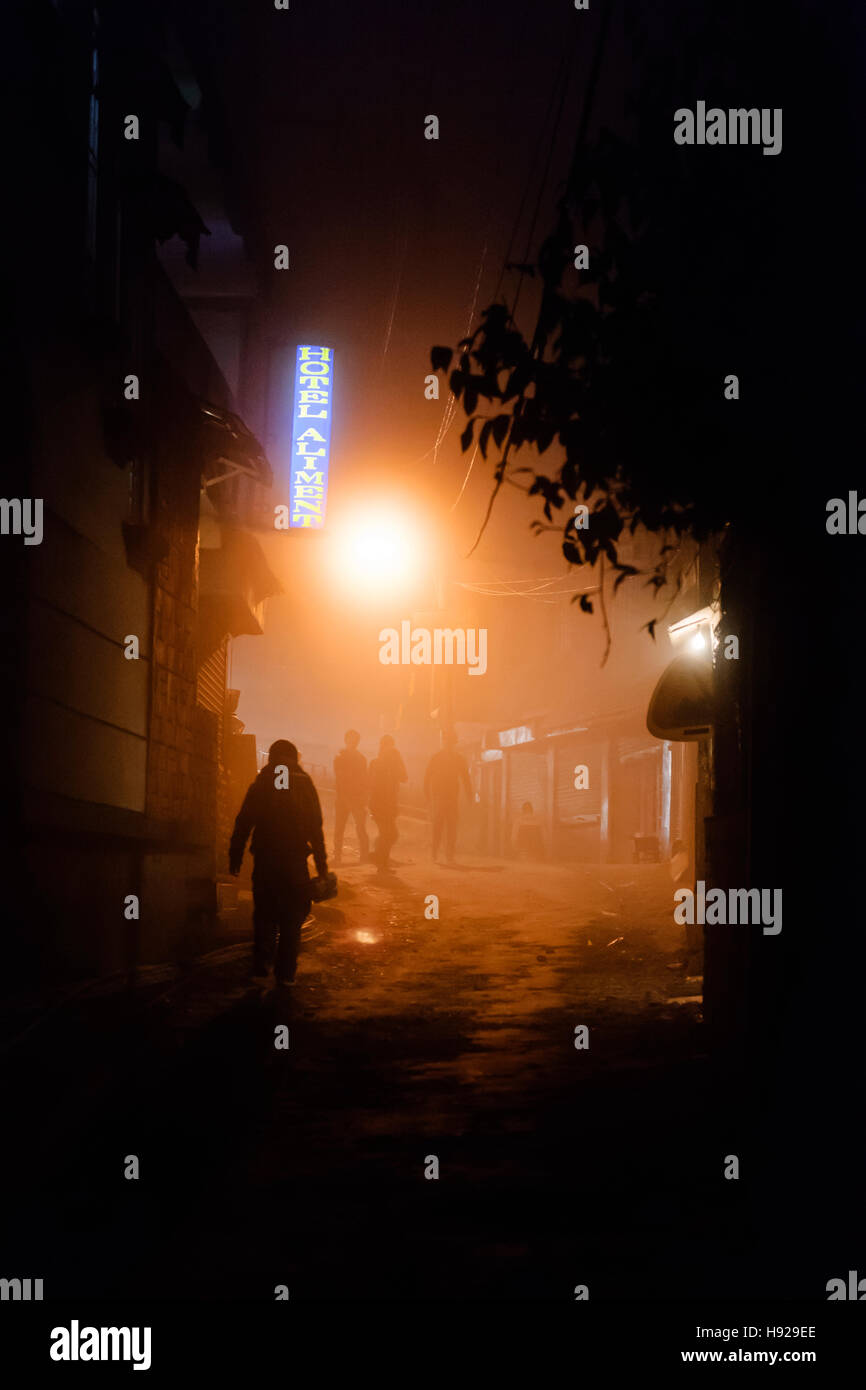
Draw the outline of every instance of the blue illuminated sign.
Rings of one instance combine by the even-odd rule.
[[[326,502],[332,411],[333,353],[331,348],[303,345],[297,348],[293,417],[291,468],[291,527],[321,528],[324,523]]]

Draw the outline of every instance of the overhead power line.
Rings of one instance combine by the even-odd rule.
[[[586,139],[597,88],[613,2],[610,0],[603,10],[587,88],[584,97],[569,175],[570,187],[579,156]],[[495,481],[478,535],[469,552],[470,556],[475,551],[485,532],[497,497],[505,478],[509,450],[515,422],[525,397],[525,386],[520,398],[514,407],[500,462],[495,471]],[[541,347],[541,329],[544,298],[537,318],[530,351],[533,358],[537,357]],[[513,320],[524,272],[522,270],[511,314]],[[564,100],[563,93],[557,118],[558,122]]]
[[[441,420],[434,445],[423,454],[414,460],[416,464],[433,455],[434,467],[438,460],[438,453],[445,436],[453,423],[456,413],[456,396],[449,390],[444,412]],[[468,337],[473,323],[480,291],[488,247],[486,241],[482,249],[472,300],[467,319],[467,326],[462,336]]]
[[[577,595],[598,593],[601,589],[601,585],[595,585],[585,588],[577,587],[555,590],[544,584],[532,589],[519,590],[511,587],[498,587],[493,584],[475,583],[464,581],[455,581],[457,587],[489,597],[503,598],[508,597],[526,598],[538,602],[550,603]]]

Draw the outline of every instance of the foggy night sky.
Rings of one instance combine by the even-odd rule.
[[[305,742],[339,742],[349,723],[362,728],[366,752],[379,730],[370,724],[379,711],[397,708],[402,673],[378,665],[378,630],[433,606],[434,558],[417,592],[361,608],[333,579],[333,565],[324,555],[329,533],[360,501],[395,497],[442,552],[452,579],[568,574],[556,534],[534,538],[528,524],[542,515],[540,502],[504,487],[487,534],[472,560],[464,559],[483,517],[492,479],[492,462],[478,455],[467,489],[453,511],[470,457],[459,450],[465,415],[459,406],[434,466],[431,453],[448,397],[441,377],[439,402],[423,399],[432,345],[455,346],[466,330],[483,256],[475,316],[492,301],[524,192],[525,200],[510,259],[523,260],[555,117],[552,93],[563,58],[570,59],[570,80],[528,260],[548,231],[572,150],[600,16],[562,3],[410,6],[378,0],[369,5],[293,6],[289,13],[254,12],[226,1],[208,39],[226,105],[232,175],[256,213],[236,223],[269,265],[278,242],[290,247],[291,270],[272,276],[270,315],[274,354],[286,358],[282,399],[272,377],[265,445],[278,476],[289,447],[280,436],[280,409],[289,417],[294,347],[299,341],[326,343],[336,349],[334,417],[326,535],[291,533],[261,538],[269,561],[288,592],[267,605],[264,636],[234,642],[231,683],[243,691],[238,711],[262,746],[279,735]],[[608,38],[595,118],[621,122],[625,108],[623,46],[614,26]],[[508,717],[515,652],[496,645],[492,630],[487,718]],[[598,622],[570,611],[594,670],[602,652]],[[520,625],[538,622],[538,605],[507,599],[511,644],[520,643]],[[534,283],[525,279],[517,319],[525,334],[534,324]],[[451,622],[484,626],[492,606],[475,598]],[[548,688],[558,652],[536,673],[540,693]],[[424,116],[439,116],[440,140],[424,140]],[[347,672],[360,698],[354,713],[346,704]],[[499,290],[512,302],[517,276],[511,272]],[[204,238],[201,253],[203,272],[215,246]]]

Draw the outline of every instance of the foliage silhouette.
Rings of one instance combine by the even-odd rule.
[[[627,45],[610,60],[637,71],[628,135],[602,127],[589,140],[579,139],[552,227],[537,253],[540,305],[531,340],[520,331],[504,302],[488,305],[472,335],[458,344],[458,355],[441,345],[430,352],[434,370],[449,371],[449,385],[469,419],[460,441],[465,452],[478,436],[482,456],[493,461],[494,488],[479,540],[501,485],[517,471],[513,460],[524,450],[533,458],[528,494],[541,499],[545,522],[534,521],[534,530],[549,529],[569,499],[590,506],[590,525],[578,530],[573,514],[561,526],[563,555],[572,565],[611,565],[619,583],[639,575],[658,592],[673,580],[681,538],[704,542],[738,523],[780,483],[779,466],[772,447],[772,403],[780,387],[775,364],[763,354],[762,328],[771,324],[781,292],[778,258],[780,157],[766,157],[758,146],[684,148],[673,141],[673,112],[700,99],[724,107],[782,104],[768,59],[776,39],[771,16],[737,3],[699,14],[681,0],[670,0],[644,19],[631,19]],[[642,527],[661,536],[660,554],[650,572],[626,563],[622,541]],[[741,399],[725,400],[725,379],[736,374]],[[589,247],[589,268],[575,269],[579,245]]]

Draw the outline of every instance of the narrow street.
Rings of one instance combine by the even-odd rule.
[[[565,1298],[582,1282],[594,1297],[688,1297],[698,1292],[692,1270],[709,1242],[717,1253],[703,1261],[707,1293],[737,1264],[739,1285],[748,1284],[741,1199],[720,1176],[729,1136],[707,1099],[708,1065],[701,1052],[700,981],[684,974],[680,930],[672,925],[667,866],[559,867],[471,858],[451,870],[428,862],[421,822],[402,820],[393,879],[355,861],[340,870],[339,898],[317,908],[293,992],[261,992],[249,983],[250,902],[243,895],[225,942],[191,971],[145,970],[134,1000],[106,989],[72,998],[11,1047],[6,1084],[20,1108],[34,1095],[50,1095],[13,1155],[7,1180],[22,1196],[9,1218],[6,1247],[26,1249],[56,1293],[271,1299],[279,1283],[295,1298]],[[122,1177],[130,1153],[141,1161],[138,1181]],[[589,1049],[574,1048],[575,1027],[589,1026]],[[273,1046],[279,1024],[289,1027],[289,1050]],[[428,896],[438,896],[438,921],[424,916]],[[439,1160],[439,1180],[424,1178],[431,1155]]]
[[[863,1092],[862,647],[866,494],[850,443],[860,429],[862,158],[866,7],[738,2],[416,4],[215,0],[13,0],[9,17],[10,193],[8,429],[0,503],[2,843],[6,850],[0,1002],[0,1303],[29,1363],[123,1360],[150,1370],[132,1335],[153,1336],[156,1374],[198,1373],[237,1342],[243,1379],[296,1365],[310,1304],[509,1303],[564,1305],[572,1368],[585,1373],[588,1332],[612,1371],[631,1355],[640,1375],[703,1356],[704,1335],[741,1341],[724,1360],[764,1360],[756,1343],[810,1335],[824,1301],[833,1345],[837,1303],[866,1301]],[[771,1324],[761,1305],[803,1303]],[[820,249],[803,248],[804,205]]]

